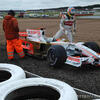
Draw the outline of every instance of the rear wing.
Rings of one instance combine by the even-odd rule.
[[[40,29],[26,29],[26,32],[19,32],[19,36],[22,37],[34,36],[35,35],[41,36],[43,34],[44,30],[43,28],[38,28]]]
[[[42,31],[40,30],[31,29],[27,29],[26,31],[28,36],[31,37],[37,36],[36,35],[40,37],[42,35]]]
[[[46,42],[46,39],[45,41],[43,34],[44,36],[44,29],[42,28],[38,29],[27,29],[26,32],[19,32],[20,38],[20,39],[25,40],[26,39],[31,41],[40,42]]]
[[[27,32],[19,32],[19,36],[22,37],[27,37],[28,36]]]

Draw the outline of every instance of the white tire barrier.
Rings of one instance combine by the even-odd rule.
[[[0,63],[0,87],[3,85],[5,85],[9,83],[10,82],[15,81],[20,79],[24,79],[25,77],[25,73],[23,69],[18,66],[12,64]]]
[[[26,79],[18,80],[18,81],[10,83],[5,86],[3,86],[0,90],[0,100],[21,100],[26,99],[24,100],[29,99],[38,98],[42,98],[50,100],[78,100],[76,93],[72,87],[65,83],[55,79],[41,78],[28,78]]]

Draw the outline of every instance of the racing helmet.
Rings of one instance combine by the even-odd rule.
[[[70,7],[67,9],[67,13],[70,17],[71,16],[75,15],[75,8],[74,7]]]

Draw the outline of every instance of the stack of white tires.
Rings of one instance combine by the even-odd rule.
[[[25,79],[26,78],[24,70],[18,66],[12,64],[8,64],[0,63],[0,87],[3,85],[5,85],[13,81],[20,80],[21,79]]]
[[[77,95],[73,88],[69,85],[64,82],[54,79],[46,78],[25,78],[25,74],[23,70],[21,69],[19,72],[20,67],[16,66],[16,65],[4,64],[0,64],[0,71],[9,72],[7,73],[9,77],[4,77],[5,79],[8,78],[10,79],[7,80],[2,81],[1,79],[0,86],[0,100],[26,100],[36,98],[42,98],[48,100],[78,100]],[[5,66],[8,65],[9,65],[9,67]],[[17,67],[17,69],[15,68],[16,67]],[[14,70],[18,70],[16,71]]]

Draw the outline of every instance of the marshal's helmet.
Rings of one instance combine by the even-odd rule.
[[[74,7],[70,7],[67,9],[67,13],[70,17],[71,16],[75,15],[75,8]]]

